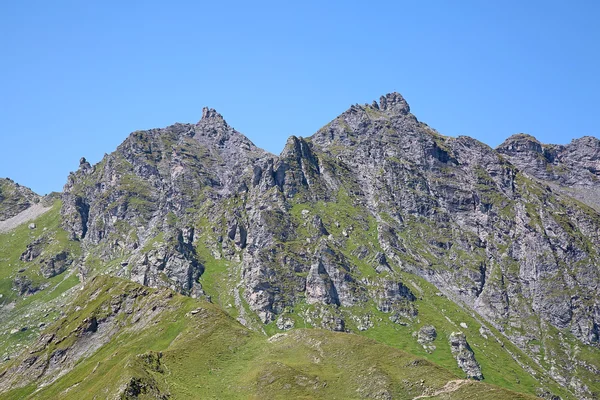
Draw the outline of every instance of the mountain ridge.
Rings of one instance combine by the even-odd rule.
[[[600,219],[593,198],[600,185],[594,177],[598,160],[598,139],[586,137],[564,146],[544,145],[526,135],[513,135],[495,150],[471,137],[444,137],[411,114],[409,105],[399,93],[391,93],[368,105],[354,105],[308,138],[291,136],[279,156],[265,152],[229,125],[217,111],[205,107],[200,122],[135,132],[93,167],[82,158],[79,169],[67,178],[57,221],[72,247],[63,257],[71,264],[52,258],[58,277],[64,272],[76,274],[84,284],[105,273],[151,287],[166,288],[192,297],[209,299],[251,330],[271,335],[302,326],[355,333],[410,351],[456,371],[516,390],[551,398],[551,392],[566,398],[595,398],[600,390],[596,382],[600,316],[598,254]],[[24,243],[41,252],[48,238]],[[34,272],[38,261],[13,261]],[[507,378],[506,368],[517,378]]]

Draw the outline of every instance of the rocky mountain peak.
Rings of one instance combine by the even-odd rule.
[[[396,92],[392,92],[380,97],[379,108],[384,111],[389,111],[395,113],[404,115],[410,113],[410,107],[409,105],[402,95]]]
[[[518,153],[527,152],[542,153],[543,149],[541,143],[534,137],[528,134],[523,133],[519,133],[513,135],[508,138],[499,146],[498,145],[497,151],[501,153],[514,155]]]
[[[368,147],[375,143],[382,143],[374,138],[382,138],[392,132],[396,135],[408,132],[421,131],[422,127],[416,117],[410,113],[410,107],[401,94],[394,92],[380,97],[380,103],[374,101],[370,104],[358,105],[360,104],[351,105],[350,108],[326,125],[308,139],[313,143],[328,151],[332,150],[337,153],[341,150],[348,148],[354,148],[358,143],[363,143]]]
[[[208,107],[204,107],[202,110],[202,117],[198,124],[200,124],[204,122],[218,123],[223,124],[226,126],[228,126],[225,120],[221,114],[214,109]]]
[[[280,155],[281,158],[292,157],[304,155],[305,157],[307,150],[307,143],[302,137],[290,136],[287,141],[285,146]]]
[[[228,125],[222,115],[212,108],[204,107],[202,111],[202,118],[196,125],[194,130],[196,139],[204,140],[200,138],[212,138],[209,140],[216,140],[221,145],[228,141],[233,137],[239,137],[243,136]],[[244,136],[243,138],[247,140]]]

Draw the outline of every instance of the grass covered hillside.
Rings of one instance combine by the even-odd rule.
[[[268,338],[246,329],[213,304],[176,294],[167,289],[150,289],[127,281],[100,275],[87,284],[62,318],[47,328],[30,349],[4,367],[0,374],[0,389],[6,390],[0,399],[33,399],[132,398],[175,399],[314,398],[343,399],[363,397],[386,399],[440,398],[457,399],[525,399],[530,397],[484,383],[462,380],[456,375],[424,359],[357,335],[313,329],[300,329]]]

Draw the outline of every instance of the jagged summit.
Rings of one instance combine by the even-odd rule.
[[[388,140],[390,135],[395,136],[402,136],[410,132],[420,132],[426,135],[433,131],[424,124],[420,123],[414,115],[410,113],[410,107],[402,95],[396,92],[392,92],[380,97],[379,103],[375,101],[371,104],[355,104],[311,136],[309,140],[330,151],[337,152],[346,148],[351,148],[362,142],[368,147],[370,143],[382,143]]]
[[[572,152],[574,149],[581,150],[587,148],[586,153],[591,153],[600,155],[600,140],[593,136],[588,135],[572,139],[570,143],[566,144],[548,144],[540,142],[537,138],[529,134],[523,133],[518,133],[512,135],[506,139],[495,149],[502,153],[506,153],[508,151],[517,150],[521,151],[526,150],[532,150],[536,152],[542,152],[543,149],[553,149],[562,151],[570,149]]]
[[[229,161],[236,160],[240,158],[246,158],[246,152],[256,153],[257,156],[263,156],[269,153],[264,150],[259,148],[246,136],[228,124],[220,113],[212,108],[204,107],[202,111],[202,118],[193,128],[193,137],[200,142],[210,146],[216,144],[218,148],[225,152],[222,156]]]
[[[389,111],[400,114],[406,114],[410,113],[410,107],[409,105],[402,95],[396,92],[392,92],[380,97],[379,106],[378,108],[385,111]]]
[[[378,103],[375,99],[371,104],[358,105],[360,104],[351,105],[349,109],[344,114],[351,113],[349,114],[354,114],[358,112],[370,112],[369,111],[381,112],[381,115],[394,116],[402,116],[410,114],[410,106],[403,96],[400,93],[392,92],[381,96]]]
[[[218,119],[225,120],[221,114],[216,110],[214,108],[204,107],[202,109],[202,119]]]
[[[206,120],[217,120],[226,123],[222,115],[214,109],[212,108],[207,107],[203,107],[202,112],[202,117],[200,121],[199,122]]]

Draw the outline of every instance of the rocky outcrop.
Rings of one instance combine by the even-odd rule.
[[[465,335],[461,332],[453,332],[448,339],[451,347],[451,351],[456,360],[458,365],[465,373],[468,378],[479,380],[483,380],[483,377],[480,366],[476,360],[473,352],[466,339]]]
[[[540,179],[551,181],[556,181],[563,186],[584,186],[591,187],[598,186],[598,178],[600,174],[600,139],[588,136],[577,139],[566,145],[548,145],[542,144],[532,136],[524,134],[518,134],[512,136],[500,145],[496,150],[505,156],[515,165],[524,171]]]
[[[33,205],[39,203],[41,199],[41,197],[28,188],[20,185],[9,178],[0,178],[0,221],[4,221],[19,214]]]
[[[437,337],[437,331],[433,325],[423,325],[417,333],[417,342],[422,345],[425,350],[429,352],[433,352],[437,347],[433,344]]]
[[[311,266],[307,277],[306,286],[306,296],[308,304],[320,303],[325,304],[332,304],[339,305],[340,303],[338,295],[334,285],[331,279],[321,261],[319,261]]]
[[[283,330],[289,330],[295,327],[295,321],[291,318],[284,315],[281,315],[276,321],[276,325],[278,329]]]
[[[44,248],[47,243],[47,238],[43,236],[28,244],[26,250],[21,254],[20,259],[22,261],[28,262],[32,261],[42,254]]]
[[[29,277],[21,275],[18,275],[13,281],[12,285],[14,290],[21,296],[26,296],[31,295],[38,291],[39,289]]]
[[[74,258],[68,250],[64,250],[56,251],[51,248],[52,239],[47,236],[41,236],[29,244],[21,255],[19,259],[25,262],[38,262],[41,275],[45,278],[48,279],[60,274],[67,270],[74,263]]]
[[[71,256],[67,251],[62,251],[58,253],[53,255],[42,261],[40,269],[40,272],[44,278],[48,279],[60,274],[67,270],[67,268],[71,266],[73,262],[73,258]]]
[[[121,393],[120,398],[124,400],[131,400],[138,399],[142,396],[147,396],[150,398],[160,400],[166,400],[171,397],[167,393],[163,393],[154,379],[150,378],[146,378],[132,377],[127,384]]]
[[[401,282],[387,279],[381,280],[381,288],[378,292],[377,309],[384,312],[389,312],[394,310],[398,304],[404,304],[407,300],[408,302],[416,300],[416,298],[409,288]]]

